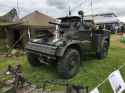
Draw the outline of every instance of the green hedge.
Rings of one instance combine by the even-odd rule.
[[[125,37],[124,35],[121,39],[121,42],[125,43]]]

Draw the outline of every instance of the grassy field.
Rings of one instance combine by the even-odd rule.
[[[92,55],[86,57],[83,61],[83,63],[80,69],[80,72],[75,77],[70,80],[71,82],[76,84],[87,85],[89,88],[89,90],[93,89],[95,87],[105,79],[110,73],[118,68],[122,65],[125,64],[125,44],[120,43],[119,36],[114,36],[113,34],[111,41],[111,47],[110,45],[109,53],[108,57],[103,60],[98,60]],[[25,56],[17,57],[8,57],[8,58],[0,56],[0,69],[1,71],[5,69],[5,66],[6,68],[8,64],[16,65],[17,64],[22,64],[23,67],[22,68],[26,77],[27,78],[35,84],[40,85],[42,80],[53,79],[59,79],[58,74],[57,76],[56,69],[54,67],[50,66],[43,66],[39,68],[33,68],[29,65]],[[112,89],[111,88],[108,81],[107,81],[99,88],[101,92],[102,93],[112,93]],[[125,66],[123,69],[120,69],[125,81]]]

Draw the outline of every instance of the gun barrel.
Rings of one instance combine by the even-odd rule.
[[[49,22],[49,24],[59,25],[60,26],[65,27],[69,27],[69,24],[65,24],[67,23],[63,24],[65,23],[61,24],[54,22]]]
[[[53,22],[49,22],[49,24],[60,25],[59,23]]]

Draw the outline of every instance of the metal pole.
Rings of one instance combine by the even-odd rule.
[[[28,25],[28,37],[30,40],[31,36],[30,29]]]
[[[17,14],[18,18],[20,14],[19,4],[19,0],[17,0]]]
[[[91,0],[91,12],[92,18],[94,21],[93,10],[93,0]]]

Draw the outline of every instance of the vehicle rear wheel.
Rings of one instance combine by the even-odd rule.
[[[36,67],[41,66],[42,62],[41,64],[39,59],[35,54],[31,53],[27,53],[27,57],[28,61],[31,66]]]
[[[103,59],[108,55],[108,51],[109,45],[108,41],[105,40],[103,46],[102,50],[101,48],[100,51],[96,53],[97,58],[99,59]]]
[[[57,69],[59,73],[63,78],[68,78],[66,79],[71,78],[76,75],[79,70],[80,64],[80,54],[78,50],[71,48],[67,49],[67,50],[62,58],[61,57],[58,61]]]

